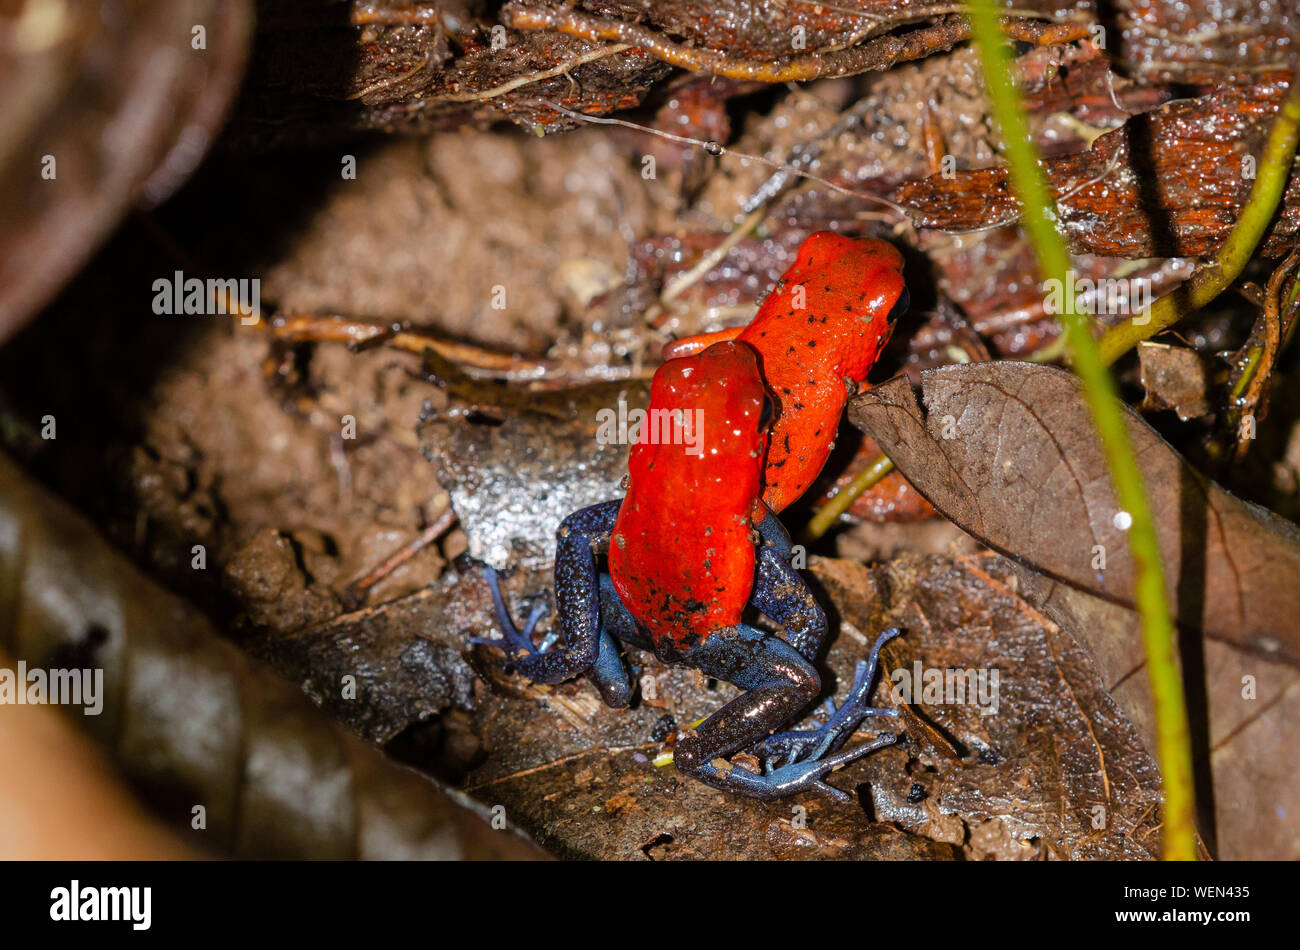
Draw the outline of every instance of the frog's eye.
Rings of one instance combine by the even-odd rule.
[[[910,295],[905,285],[901,290],[900,294],[887,317],[887,322],[892,327],[897,321],[907,310],[910,304]]]
[[[770,396],[764,393],[758,427],[759,431],[766,429],[772,420],[775,410],[774,403]]]

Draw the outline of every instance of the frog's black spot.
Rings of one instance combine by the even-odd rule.
[[[918,783],[913,783],[907,796],[907,801],[912,804],[917,804],[924,800],[926,796],[926,791],[924,787]]]

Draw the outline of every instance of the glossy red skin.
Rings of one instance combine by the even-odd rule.
[[[755,511],[761,511],[762,471],[768,433],[760,425],[765,392],[755,351],[744,343],[722,342],[694,355],[663,364],[651,383],[650,409],[702,410],[701,454],[691,454],[685,444],[654,444],[648,441],[648,423],[631,449],[628,486],[609,544],[609,567],[614,587],[625,606],[657,645],[669,643],[678,650],[689,649],[717,629],[739,623],[754,582],[755,554],[751,533]]]
[[[764,503],[777,513],[798,499],[818,476],[829,457],[845,405],[867,375],[893,330],[888,316],[903,290],[902,257],[893,246],[878,240],[849,238],[830,232],[816,232],[800,245],[795,260],[747,326],[675,341],[664,348],[665,360],[679,359],[721,340],[735,339],[749,343],[759,352],[764,377],[780,409],[772,426],[764,478]],[[802,310],[796,306],[800,286],[804,297]]]

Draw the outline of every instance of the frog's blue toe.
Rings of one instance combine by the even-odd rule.
[[[532,636],[537,625],[549,610],[549,599],[545,598],[534,605],[522,630],[517,628],[511,616],[500,587],[499,572],[487,565],[482,565],[481,570],[491,595],[498,624],[503,635],[499,638],[471,638],[469,643],[500,647],[512,658],[523,652],[528,655],[544,652],[549,643],[544,643],[540,649],[533,645]]]
[[[872,706],[870,702],[872,687],[877,669],[880,649],[886,642],[902,633],[900,628],[891,626],[878,637],[868,657],[857,664],[854,679],[843,702],[831,712],[825,724],[812,729],[778,732],[760,741],[751,751],[770,766],[775,763],[794,763],[815,761],[837,752],[864,719],[871,717],[898,718],[897,710]]]
[[[793,762],[768,771],[760,775],[732,765],[722,770],[716,762],[691,762],[686,765],[698,777],[710,785],[765,800],[775,800],[803,791],[816,790],[841,803],[851,802],[851,796],[823,781],[824,777],[833,771],[878,749],[894,743],[897,737],[892,734],[883,734],[866,743],[817,759]]]

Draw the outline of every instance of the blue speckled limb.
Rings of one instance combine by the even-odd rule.
[[[813,662],[825,640],[826,617],[802,577],[790,564],[791,544],[783,526],[770,513],[759,526],[760,544],[751,604],[785,627],[787,640],[743,624],[712,632],[701,644],[674,658],[745,690],[676,744],[674,758],[680,771],[712,786],[746,796],[770,800],[813,789],[845,802],[850,796],[822,781],[827,773],[896,740],[890,733],[847,750],[841,748],[864,718],[897,716],[896,711],[871,707],[869,700],[881,645],[902,631],[892,627],[880,636],[867,659],[860,663],[844,702],[832,711],[825,725],[812,729],[776,732],[809,705],[822,689]],[[620,503],[610,502],[573,513],[562,523],[558,537],[555,585],[562,645],[533,647],[530,636],[540,614],[536,607],[523,632],[516,632],[493,572],[486,569],[504,639],[486,642],[514,651],[511,664],[534,682],[553,683],[587,674],[610,706],[627,706],[632,687],[618,648],[618,640],[651,651],[655,646],[621,602],[608,575],[596,571],[596,552],[607,548]],[[740,751],[753,751],[764,764],[764,775],[751,772],[726,761]]]
[[[472,641],[504,648],[512,666],[534,683],[555,684],[586,673],[609,705],[620,708],[629,705],[632,689],[615,637],[607,630],[607,623],[617,631],[634,624],[610,585],[606,585],[596,568],[595,549],[607,545],[621,502],[612,501],[582,509],[568,516],[558,529],[555,586],[558,610],[558,628],[563,636],[563,644],[534,647],[530,637],[545,607],[535,608],[522,632],[516,629],[500,591],[498,575],[491,567],[483,567],[503,636],[501,640],[476,639]]]
[[[827,623],[825,613],[806,583],[791,563],[792,549],[788,533],[777,517],[770,512],[758,526],[761,542],[758,548],[755,584],[751,597],[752,605],[784,627],[787,641],[810,663],[814,663],[826,639]]]
[[[685,661],[706,673],[734,684],[746,691],[707,719],[690,736],[678,741],[673,754],[678,769],[709,785],[738,794],[770,801],[806,790],[816,790],[844,803],[851,797],[820,780],[829,772],[896,740],[891,733],[843,752],[833,752],[825,740],[806,757],[757,774],[725,761],[736,752],[754,749],[772,729],[796,716],[820,691],[820,681],[814,668],[784,640],[742,624],[714,633],[686,656]],[[835,727],[846,739],[862,716],[849,722],[849,713]]]
[[[904,632],[898,627],[891,627],[881,633],[875,642],[868,657],[857,664],[854,680],[843,702],[834,710],[825,724],[815,729],[786,731],[773,734],[758,743],[750,750],[767,763],[786,763],[819,758],[837,752],[865,718],[873,717],[898,718],[898,710],[871,706],[870,699],[880,651],[883,645]]]

